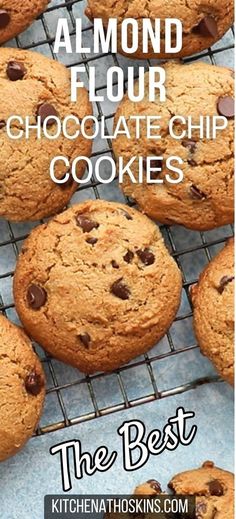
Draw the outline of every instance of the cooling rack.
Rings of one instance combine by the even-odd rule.
[[[163,398],[168,398],[193,389],[200,385],[221,382],[208,361],[198,360],[196,369],[191,370],[193,355],[201,356],[192,331],[192,310],[189,292],[189,287],[197,281],[199,273],[233,233],[233,228],[229,226],[213,231],[201,233],[189,231],[177,226],[160,226],[167,245],[183,274],[183,290],[181,307],[175,321],[162,341],[146,355],[139,358],[111,374],[98,374],[91,376],[85,376],[74,369],[66,366],[45,355],[37,345],[34,345],[43,362],[47,376],[47,391],[45,412],[36,434],[39,435],[51,432],[83,422]],[[53,0],[49,5],[47,11],[35,22],[31,28],[13,41],[11,45],[40,52],[63,62],[69,67],[73,65],[85,64],[87,74],[91,62],[98,72],[96,91],[105,93],[106,87],[104,80],[106,69],[115,64],[126,69],[128,64],[136,67],[139,63],[111,53],[94,55],[54,55],[53,46],[57,21],[59,17],[66,17],[69,23],[71,35],[75,35],[75,20],[77,16],[83,16],[83,30],[85,43],[92,40],[92,23],[84,16],[85,0]],[[17,256],[23,241],[34,225],[12,224],[0,220],[0,311],[17,323],[17,319],[12,298],[12,280]],[[116,182],[111,185],[103,185],[93,179],[88,184],[81,186],[74,196],[71,203],[90,198],[102,198],[130,203],[122,194]],[[200,59],[216,64],[232,66],[233,59],[234,33],[232,28],[225,37],[211,49],[187,59],[185,61]],[[108,131],[111,130],[115,106],[106,101],[94,104],[94,112],[99,118],[104,115]],[[112,155],[111,143],[108,139],[102,141],[96,140],[94,144],[93,160],[102,155]],[[187,362],[187,375],[184,379],[177,368]],[[163,383],[162,368],[169,371],[166,384]],[[173,377],[171,368],[174,360],[179,359]],[[88,79],[85,74],[84,81],[88,86]],[[152,62],[144,62],[147,68]],[[110,173],[105,170],[105,175]]]

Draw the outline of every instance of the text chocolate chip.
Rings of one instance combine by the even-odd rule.
[[[45,290],[41,287],[35,284],[33,284],[29,286],[27,293],[27,300],[29,305],[32,309],[37,310],[41,308],[46,303],[47,299],[47,295]]]
[[[129,299],[130,294],[130,290],[128,286],[127,285],[123,283],[123,278],[120,278],[120,279],[113,283],[111,287],[111,293],[117,297],[123,300],[125,300]]]

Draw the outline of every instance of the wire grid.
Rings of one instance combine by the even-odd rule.
[[[189,365],[189,380],[182,380],[180,376],[170,374],[168,384],[161,383],[161,366],[168,361],[166,368],[171,370],[171,365],[178,356],[180,365],[191,362],[193,352],[199,350],[194,338],[191,325],[192,309],[189,294],[189,287],[197,281],[199,273],[211,258],[223,245],[226,239],[234,234],[232,226],[204,233],[192,232],[177,226],[173,227],[161,226],[161,230],[166,240],[167,245],[183,274],[183,295],[180,310],[170,330],[161,342],[150,352],[113,373],[84,376],[74,369],[66,366],[49,357],[36,345],[35,347],[43,362],[47,376],[47,391],[45,413],[36,435],[44,434],[119,411],[135,407],[162,398],[170,397],[193,389],[202,384],[221,381],[214,371],[209,374],[209,368],[192,373]],[[32,28],[14,40],[13,45],[20,48],[36,50],[57,59],[53,52],[56,22],[59,16],[66,16],[69,22],[72,37],[75,33],[75,16],[82,16],[85,6],[84,0],[53,0],[46,11],[35,23]],[[0,311],[15,320],[14,303],[6,294],[10,293],[16,259],[23,240],[27,237],[32,225],[16,225],[5,222],[0,229],[0,257],[6,256],[8,268],[0,271]],[[81,186],[71,202],[87,198],[108,198],[130,203],[130,201],[123,198],[115,183],[113,187],[101,185],[93,178],[88,184]],[[96,65],[97,71],[105,66],[117,65],[126,67],[127,59],[110,53],[104,54],[72,57],[73,63],[64,63],[68,66],[84,64],[88,73],[90,63]],[[215,64],[221,54],[232,51],[234,44],[234,33],[232,28],[229,35],[211,49],[185,60],[189,61],[201,58]],[[111,127],[115,109],[108,104],[108,108],[97,102],[93,109],[99,119],[104,113],[107,127]],[[94,146],[93,160],[102,155],[112,155],[111,143],[108,139]],[[84,17],[83,37],[91,41],[92,24]],[[105,91],[104,74],[100,74],[96,92]],[[62,55],[62,61],[66,61],[67,57]],[[187,334],[182,335],[183,326]],[[152,63],[146,61],[147,68]],[[141,377],[142,385],[137,384]],[[132,65],[138,65],[132,61]]]

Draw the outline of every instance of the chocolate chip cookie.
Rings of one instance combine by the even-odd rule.
[[[121,115],[125,118],[131,135],[130,139],[120,134],[113,142],[114,151],[117,158],[121,156],[127,165],[132,157],[138,157],[131,167],[136,183],[131,180],[129,174],[125,174],[122,186],[125,194],[136,200],[142,211],[152,218],[166,224],[181,224],[191,229],[206,230],[232,223],[234,214],[233,181],[234,170],[233,155],[234,80],[230,69],[199,62],[188,65],[171,62],[165,65],[166,77],[166,102],[160,103],[158,98],[155,102],[149,102],[148,91],[148,75],[146,75],[146,97],[142,102],[132,103],[126,95],[117,111],[115,121],[116,126]],[[219,114],[225,116],[228,123],[226,128],[217,134],[216,139],[199,138],[199,130],[194,130],[191,139],[185,136],[186,123],[178,121],[174,127],[178,139],[171,136],[169,130],[170,119],[174,116],[192,117],[193,124],[199,124],[200,116],[215,116]],[[129,118],[136,115],[153,117],[160,116],[160,139],[150,139],[145,132],[146,123],[141,119],[140,126],[140,139],[136,137],[133,121]],[[180,167],[183,173],[183,181],[173,184],[168,181],[167,173],[175,180],[175,175],[168,170],[166,162],[169,157],[180,157],[183,162]],[[160,169],[151,176],[151,183],[147,182],[146,169],[146,157],[151,158],[151,168]],[[139,182],[139,157],[144,157],[144,182]]]
[[[160,501],[161,500],[162,490],[159,482],[153,479],[151,479],[144,483],[137,486],[133,493],[132,504],[133,504],[135,500],[139,504],[139,508],[137,505],[137,511],[127,512],[128,513],[115,511],[113,512],[107,513],[104,515],[104,519],[141,519],[151,519],[155,516],[159,519],[167,519],[167,515],[159,511],[155,513],[150,512],[145,514],[145,505],[145,500],[152,500],[155,496],[159,496]],[[160,509],[161,507],[161,502],[159,501]],[[147,505],[146,509],[148,509]]]
[[[133,18],[138,20],[139,30],[139,47],[138,51],[132,54],[132,57],[141,58],[157,58],[182,57],[191,55],[199,52],[211,46],[223,36],[233,23],[234,17],[234,4],[233,0],[227,0],[223,2],[220,0],[211,1],[213,0],[191,0],[191,2],[184,2],[181,0],[175,0],[170,2],[170,0],[133,0],[128,2],[125,0],[116,1],[110,0],[88,0],[88,6],[86,10],[86,14],[91,20],[101,17],[106,28],[112,12],[112,18],[116,18],[119,22],[118,31],[118,47],[120,52],[124,53],[122,48],[121,39],[121,25],[122,21],[128,18]],[[182,50],[176,54],[165,54],[163,26],[161,36],[161,52],[156,55],[151,44],[148,53],[143,53],[143,37],[142,22],[144,18],[149,18],[154,22],[155,18],[160,18],[163,24],[164,19],[169,18],[176,18],[181,20],[183,28],[183,41]],[[129,45],[132,41],[131,31],[128,37]],[[173,32],[173,38],[175,41],[175,35]]]
[[[15,454],[22,448],[25,443],[32,435],[38,423],[41,414],[45,393],[45,382],[43,370],[40,362],[33,350],[30,341],[22,330],[11,323],[4,317],[0,313],[0,399],[1,403],[0,410],[0,462]]]
[[[143,215],[125,205],[99,200],[90,201],[77,205],[56,217],[47,224],[35,229],[25,243],[18,262],[14,278],[14,293],[17,310],[26,330],[38,342],[54,357],[72,365],[87,373],[113,370],[149,349],[163,336],[173,320],[179,305],[182,284],[179,269],[165,247],[162,237],[157,227]]]
[[[191,290],[191,295],[194,308],[194,326],[197,339],[201,349],[204,354],[211,359],[221,376],[231,384],[234,385],[234,243],[232,239],[227,242],[223,249],[211,262],[205,269],[201,275],[198,284],[193,286]]]
[[[23,2],[19,2],[19,0],[0,0],[0,44],[5,42],[16,36],[25,30],[46,8],[50,0],[26,0]]]
[[[160,484],[157,480],[153,479],[151,479],[146,482],[142,484],[137,486],[134,491],[134,495],[145,496],[153,496],[158,495],[162,493],[161,485]]]
[[[170,481],[169,486],[176,494],[183,495],[196,495],[196,519],[213,519],[217,517],[217,519],[233,519],[234,515],[234,477],[232,473],[216,467],[212,461],[206,461],[201,468],[184,472],[177,475]]]
[[[27,138],[24,118],[29,117],[30,124],[46,125],[49,136],[57,134],[56,120],[52,116],[58,116],[61,121],[71,114],[80,119],[92,113],[86,89],[81,88],[77,103],[72,103],[70,97],[70,75],[68,70],[61,64],[36,53],[12,49],[1,48],[0,53],[0,74],[1,88],[0,111],[0,135],[1,155],[0,178],[0,216],[13,221],[36,220],[55,213],[65,207],[78,185],[69,178],[66,184],[57,184],[50,179],[50,163],[54,157],[63,155],[71,161],[77,156],[89,156],[91,151],[91,141],[81,136],[74,140],[65,137],[62,132],[56,139],[48,138],[42,134],[41,138],[37,138],[37,131],[31,129]],[[18,141],[8,137],[6,126],[7,120],[14,115],[19,117],[23,120],[15,119],[11,123],[11,131],[15,136],[21,132],[21,137]],[[62,161],[56,163],[55,176],[60,179],[67,173],[67,169]],[[69,121],[67,130],[69,134],[75,133],[75,122]],[[86,165],[80,162],[77,171],[78,177],[82,176]]]

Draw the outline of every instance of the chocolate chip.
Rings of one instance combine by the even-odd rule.
[[[224,494],[224,490],[222,485],[219,480],[213,480],[209,482],[208,485],[211,497],[212,496],[221,496]]]
[[[147,482],[154,491],[156,491],[157,494],[161,493],[162,491],[161,487],[159,482],[153,479],[154,480],[148,480]]]
[[[175,494],[175,492],[176,494],[174,485],[171,480],[168,484],[169,489]]]
[[[65,189],[70,187],[74,184],[74,180],[72,174],[69,174],[69,176],[67,180],[66,181],[66,182],[58,184],[58,185],[61,189]],[[65,173],[63,177],[60,178],[60,180],[63,180],[66,176],[68,172],[66,173]]]
[[[149,250],[151,249],[146,248],[145,249],[141,250],[143,249],[138,250],[137,253],[138,256],[144,265],[148,266],[153,264],[155,262],[155,258],[154,254]]]
[[[123,215],[124,215],[127,220],[133,220],[133,217],[126,211],[122,210]]]
[[[91,245],[95,245],[97,243],[98,239],[94,237],[89,237],[91,238],[87,238],[86,241],[87,243]]]
[[[120,279],[113,283],[111,287],[111,293],[112,293],[117,297],[123,300],[125,300],[129,299],[130,294],[130,290],[127,285],[126,285],[122,282],[124,278],[120,278]]]
[[[182,144],[186,149],[187,147],[192,154],[195,152],[196,148],[196,142],[190,139],[187,139],[182,141]]]
[[[47,125],[50,126],[54,124],[55,120],[52,118],[50,120],[50,117],[57,117],[58,116],[58,112],[57,111],[51,104],[47,103],[42,103],[38,108],[37,112],[37,116],[41,117],[41,122],[42,126],[44,122],[48,117]]]
[[[132,251],[128,250],[126,254],[125,254],[123,258],[125,262],[130,263],[131,263],[134,257],[134,253]]]
[[[33,284],[29,286],[27,293],[27,300],[29,305],[32,309],[37,310],[41,308],[46,303],[47,299],[47,295],[45,290],[41,287],[35,284]]]
[[[89,219],[88,217],[81,215],[77,215],[76,218],[77,225],[79,225],[82,229],[84,233],[87,232],[91,232],[91,230],[96,229],[100,226],[99,225],[98,223],[94,221]]]
[[[187,160],[188,164],[192,166],[196,166],[197,164],[195,160],[193,159],[192,155],[195,153],[196,149],[196,143],[194,140],[190,139],[186,139],[182,141],[182,145],[189,150],[190,156]]]
[[[202,465],[203,468],[213,468],[215,466],[214,462],[210,461],[211,460],[206,460]]]
[[[118,263],[114,260],[112,260],[111,263],[112,267],[116,269],[119,269],[119,267]]]
[[[84,333],[79,335],[79,338],[84,346],[87,348],[89,347],[91,340],[91,338],[89,334],[88,333]]]
[[[194,30],[198,32],[203,36],[215,38],[218,36],[218,29],[216,20],[211,16],[205,16],[200,22],[198,26]]]
[[[194,185],[192,185],[190,186],[190,190],[192,197],[193,198],[199,200],[205,199],[206,197],[206,195]]]
[[[5,10],[1,9],[0,12],[0,29],[3,29],[7,27],[7,26],[10,22],[10,14]]]
[[[218,288],[218,292],[221,294],[222,294],[226,286],[236,278],[233,276],[228,276],[226,275],[225,277],[224,275],[220,281],[220,284]]]
[[[233,97],[229,96],[224,96],[226,97],[221,97],[218,99],[217,106],[218,113],[223,116],[229,119],[234,118],[235,112],[234,105],[234,101]]]
[[[191,158],[187,160],[188,164],[192,166],[196,166],[197,164],[197,162],[192,158]]]
[[[163,164],[163,160],[161,159],[151,159],[150,162],[150,168],[157,168],[162,169]]]
[[[41,375],[38,374],[34,371],[33,371],[26,377],[25,382],[25,387],[27,392],[35,396],[37,396],[41,391],[44,385]]]
[[[22,63],[15,61],[10,61],[7,66],[7,70],[6,71],[8,78],[12,81],[22,80],[26,73],[27,73],[26,69]]]
[[[161,170],[163,165],[163,160],[158,158],[154,158],[156,159],[150,159],[150,163],[149,161],[150,166],[148,167],[153,168],[159,168]],[[147,170],[147,159],[144,159],[143,164],[144,169]],[[156,174],[161,173],[161,171],[158,172],[156,172]],[[152,174],[155,172],[151,172]]]
[[[0,120],[0,129],[4,128],[6,124],[7,123],[3,120]]]
[[[205,503],[201,502],[200,502],[196,504],[196,510],[195,508],[196,515],[196,519],[202,519],[204,514],[206,513],[207,509],[207,507]]]

